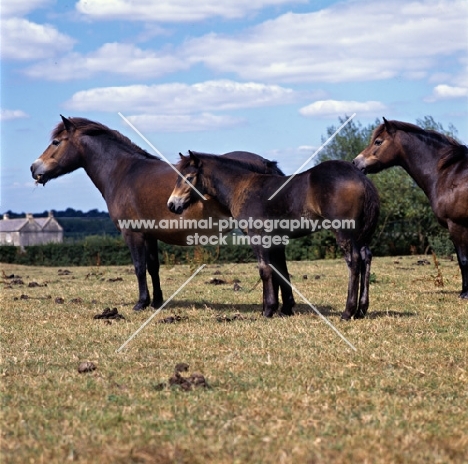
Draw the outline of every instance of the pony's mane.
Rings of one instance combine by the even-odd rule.
[[[442,170],[459,161],[468,160],[468,147],[461,144],[451,145],[441,150],[441,157],[438,164],[438,169]]]
[[[94,136],[101,135],[106,135],[115,142],[128,148],[134,153],[149,159],[160,159],[160,158],[149,153],[134,143],[128,138],[119,132],[111,129],[100,123],[83,118],[77,117],[68,118],[79,131],[84,135]],[[65,130],[64,122],[60,122],[53,130],[50,137],[53,139],[59,136],[61,132]]]
[[[270,161],[258,155],[258,159],[261,164],[252,161],[240,160],[224,157],[217,155],[192,151],[189,151],[199,158],[203,160],[203,159],[220,161],[228,167],[237,167],[248,170],[255,173],[262,174],[272,174],[284,176],[284,174],[278,166],[276,161]],[[177,165],[178,169],[186,169],[190,164],[190,157],[188,156],[181,159]]]
[[[451,137],[433,130],[427,130],[410,123],[392,120],[388,122],[394,130],[400,130],[405,132],[414,134],[423,141],[431,143],[432,142],[440,143],[446,145],[440,151],[440,158],[438,164],[438,169],[442,170],[459,161],[468,160],[468,148]],[[385,129],[385,124],[382,124],[376,128],[373,139],[382,134]]]

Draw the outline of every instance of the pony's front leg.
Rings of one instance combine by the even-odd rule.
[[[370,275],[371,264],[372,258],[372,254],[368,246],[365,245],[361,248],[360,253],[361,257],[360,276],[360,293],[358,309],[355,315],[355,319],[364,318],[367,312],[369,305],[369,297]]]
[[[145,309],[150,303],[150,296],[148,290],[146,276],[146,250],[145,241],[143,235],[140,233],[129,230],[123,230],[122,234],[128,247],[129,247],[138,283],[139,291],[139,299],[133,308],[133,310],[138,311]]]
[[[462,280],[462,289],[459,297],[463,299],[468,299],[468,251],[464,250],[462,246],[456,246],[457,257],[458,261],[461,272]]]
[[[468,263],[466,258],[464,264],[460,264],[461,271],[462,275],[462,290],[459,296],[460,298],[464,299],[468,299]]]
[[[271,248],[270,255],[271,263],[281,275],[277,275],[277,271],[273,270],[273,281],[275,285],[275,290],[277,295],[276,289],[278,285],[281,289],[281,291],[283,304],[280,311],[282,315],[289,316],[294,315],[292,308],[295,306],[295,302],[291,285],[285,282],[284,279],[290,282],[289,273],[287,267],[285,252],[285,246],[279,246],[277,247]]]
[[[255,250],[258,258],[258,263],[259,273],[263,283],[263,315],[266,317],[272,317],[278,308],[278,285],[275,290],[275,286],[273,280],[273,269],[269,266],[270,260],[269,254],[261,245]]]
[[[156,239],[146,239],[146,248],[147,252],[146,256],[147,262],[147,268],[152,280],[153,290],[153,299],[150,305],[154,308],[159,308],[163,303],[163,296],[160,283],[159,270],[160,268],[158,250],[158,243]]]

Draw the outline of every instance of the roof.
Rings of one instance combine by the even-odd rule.
[[[9,219],[0,221],[0,232],[16,232],[21,230],[30,225],[33,225],[33,228],[40,230],[42,227],[34,221],[31,221],[27,218],[20,218],[16,219]]]
[[[35,218],[35,220],[40,226],[43,230],[46,226],[51,226],[53,227],[48,227],[49,231],[51,229],[55,229],[55,231],[60,231],[64,229],[62,227],[55,218],[48,216],[50,217],[44,218],[46,217],[40,218]]]
[[[14,232],[18,232],[24,230],[32,230],[39,231],[43,230],[45,226],[50,226],[57,231],[63,230],[59,223],[52,216],[40,218],[33,218],[32,216],[23,218],[7,219],[0,220],[0,232],[9,233]]]

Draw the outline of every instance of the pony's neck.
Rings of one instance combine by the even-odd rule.
[[[83,143],[83,167],[94,184],[98,189],[106,201],[109,200],[114,191],[114,187],[119,185],[128,171],[129,164],[134,160],[129,152],[117,145],[114,148],[107,143],[105,147],[101,137],[89,136]]]
[[[216,198],[218,202],[227,208],[232,211],[237,195],[237,191],[239,179],[256,175],[249,170],[236,165],[235,163],[216,161],[204,164],[203,183],[204,189],[207,194]]]
[[[420,140],[415,140],[416,136],[406,132],[399,132],[399,142],[402,148],[402,156],[399,163],[431,200],[435,194],[435,180],[437,177],[437,167],[440,156],[439,151],[443,146],[441,142],[435,142],[430,144]]]

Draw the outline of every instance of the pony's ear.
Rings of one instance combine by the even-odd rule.
[[[179,155],[181,159],[182,160],[186,159],[186,156],[184,155],[180,152],[179,151]]]
[[[71,120],[67,118],[62,115],[60,115],[64,124],[64,126],[67,132],[73,132],[76,128],[76,127]]]
[[[386,131],[390,134],[392,134],[396,131],[395,130],[391,122],[389,122],[384,116],[383,119]]]
[[[190,161],[190,165],[196,168],[198,168],[200,167],[202,163],[200,159],[191,151],[189,150]]]

